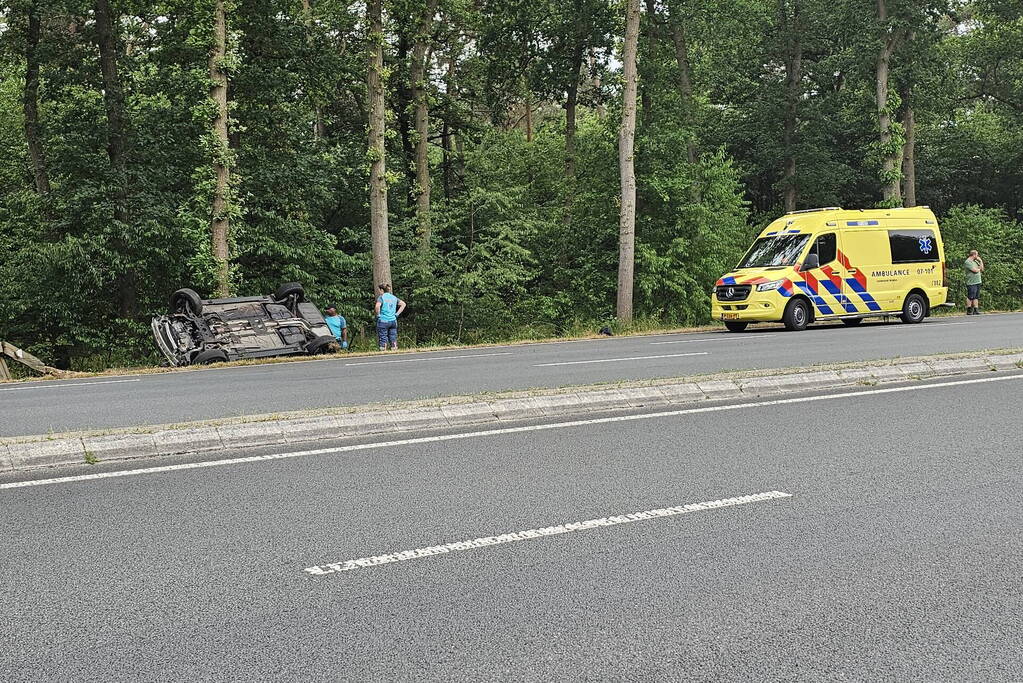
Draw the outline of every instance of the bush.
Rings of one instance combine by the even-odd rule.
[[[971,249],[977,249],[985,263],[981,300],[983,309],[1016,310],[1023,307],[1023,280],[1019,276],[1023,263],[1023,224],[1009,218],[1000,208],[985,208],[975,205],[960,205],[951,208],[941,222],[941,230],[944,241],[945,257],[949,267],[950,285],[949,298],[960,305],[965,299],[965,272],[963,264]]]

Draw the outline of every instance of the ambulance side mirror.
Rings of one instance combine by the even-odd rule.
[[[803,264],[801,271],[807,271],[813,269],[819,268],[820,266],[819,256],[813,253],[808,255]]]

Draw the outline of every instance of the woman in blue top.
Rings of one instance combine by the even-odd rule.
[[[377,329],[379,350],[383,351],[388,349],[388,344],[396,351],[398,347],[397,340],[397,318],[406,307],[406,303],[391,293],[391,288],[389,284],[379,284],[378,288],[380,293],[376,300],[375,311],[377,318]]]

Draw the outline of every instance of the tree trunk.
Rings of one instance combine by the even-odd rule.
[[[917,203],[916,194],[915,163],[915,120],[911,97],[911,90],[908,86],[902,93],[902,98],[904,107],[902,120],[905,136],[905,143],[903,149],[903,205],[907,207],[915,207]]]
[[[44,152],[39,128],[38,97],[40,63],[38,53],[38,47],[40,40],[41,24],[37,2],[31,2],[27,8],[27,28],[25,50],[26,67],[25,82],[23,94],[24,131],[29,152],[37,192],[41,195],[48,195],[51,189],[48,177]]]
[[[888,18],[886,0],[877,0],[878,18],[884,28],[883,44],[878,56],[876,66],[876,101],[877,105],[880,146],[882,159],[882,199],[887,205],[900,200],[900,187],[902,150],[893,145],[891,114],[889,103],[889,85],[890,61],[898,45],[899,35],[887,26]]]
[[[696,164],[698,157],[697,148],[695,140],[695,131],[693,127],[696,109],[693,95],[692,76],[692,70],[688,52],[688,39],[683,18],[672,14],[670,17],[673,41],[678,69],[678,88],[683,104],[684,112],[687,122],[691,126],[687,136],[687,159],[690,164]]]
[[[573,50],[570,77],[568,84],[566,101],[565,168],[564,172],[566,181],[565,208],[563,223],[565,230],[569,229],[571,225],[577,174],[576,163],[576,146],[577,114],[579,83],[583,61],[584,41],[577,28]]]
[[[639,0],[627,0],[625,38],[623,52],[623,69],[624,79],[623,108],[619,139],[619,157],[621,192],[619,239],[619,258],[617,304],[617,318],[623,322],[630,322],[633,317],[633,294],[635,258],[636,187],[634,157],[637,98],[637,53],[640,15]]]
[[[588,70],[590,77],[590,85],[593,91],[593,99],[597,102],[594,106],[597,115],[599,119],[603,119],[606,114],[606,108],[603,102],[602,93],[602,80],[598,68],[597,59],[595,50],[590,49],[587,56]]]
[[[442,121],[441,143],[442,147],[442,178],[444,198],[449,200],[452,195],[452,184],[451,180],[452,170],[452,157],[451,132],[448,117],[445,112]]]
[[[215,187],[212,202],[211,236],[213,257],[216,264],[215,284],[217,296],[223,297],[228,296],[230,288],[229,277],[229,212],[228,199],[231,167],[228,128],[228,77],[221,67],[226,55],[227,30],[224,0],[215,0],[214,15],[214,47],[209,60],[209,72],[212,83],[210,96],[216,107],[217,113],[212,125],[212,132],[217,145],[214,152],[213,168],[215,175]]]
[[[374,284],[391,284],[391,269],[389,249],[385,137],[385,97],[382,79],[384,35],[383,31],[382,0],[369,0],[367,6],[369,30],[368,61],[369,129],[369,155],[371,160],[369,184],[370,188],[370,213]]]
[[[439,0],[427,0],[423,14],[420,19],[413,47],[411,76],[416,136],[415,157],[415,178],[416,212],[421,250],[426,252],[430,249],[432,232],[431,219],[431,180],[429,164],[429,93],[427,81],[429,69],[428,58],[430,37]]]
[[[803,49],[801,40],[800,11],[799,0],[793,0],[792,9],[792,21],[790,26],[785,0],[781,0],[780,4],[782,28],[785,34],[786,98],[783,139],[784,155],[784,167],[782,180],[785,212],[796,211],[798,192],[796,177],[797,165],[796,140],[798,124],[799,104],[802,93],[802,67]]]
[[[306,41],[309,46],[313,46],[313,31],[315,24],[311,0],[302,0],[303,15],[306,28]],[[326,128],[321,105],[315,101],[314,108],[313,137],[317,139],[325,137],[326,133]]]
[[[649,63],[652,69],[655,62],[654,55],[659,38],[657,10],[657,0],[645,0],[646,10],[646,18],[644,36],[646,45],[645,52],[652,57],[645,64]],[[642,114],[641,120],[645,129],[651,125],[653,112],[653,99],[651,89],[653,85],[653,80],[645,75],[640,79],[640,106]]]
[[[527,142],[532,142],[533,136],[532,107],[531,87],[527,79],[526,83],[525,106],[525,114],[526,138]]]
[[[442,172],[444,199],[450,199],[452,195],[452,137],[450,120],[451,116],[451,105],[454,95],[454,66],[455,60],[454,56],[450,56],[447,61],[447,67],[445,77],[445,93],[447,102],[442,114],[442,133],[441,138],[443,154],[442,159]]]
[[[411,212],[416,202],[415,147],[413,136],[413,99],[411,79],[397,78],[394,90],[396,98],[395,112],[397,124],[397,131],[402,147],[401,159],[405,162],[397,164],[405,177],[405,186],[407,193],[407,206]],[[411,65],[410,53],[412,46],[412,38],[407,31],[400,31],[395,49],[394,63],[402,68],[407,64]]]
[[[108,0],[95,0],[96,37],[99,50],[104,92],[104,100],[107,117],[108,139],[107,152],[115,180],[113,208],[116,235],[115,242],[119,251],[125,253],[133,250],[124,238],[129,228],[127,163],[126,159],[127,131],[123,90],[119,79],[117,59],[117,38],[114,32],[117,23]],[[132,269],[117,275],[117,283],[121,314],[126,317],[134,317],[137,313],[136,275]]]

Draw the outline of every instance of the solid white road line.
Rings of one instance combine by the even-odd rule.
[[[560,362],[555,362],[539,364],[535,364],[534,367],[545,367],[575,365],[584,364],[607,363],[669,358],[692,356],[710,355],[708,352],[694,352],[690,353],[671,354],[661,355],[639,356],[615,358]]]
[[[72,383],[58,382],[35,384],[28,386],[0,388],[0,392],[15,391],[22,391],[44,389],[53,389],[72,388],[76,387],[135,382],[140,382],[142,379],[123,379],[121,380],[116,380]]]
[[[816,396],[804,396],[793,398],[682,409],[669,411],[587,419],[441,435],[335,447],[206,461],[54,478],[5,483],[0,484],[0,490],[113,478],[125,477],[266,461],[398,447],[428,443],[472,439],[490,436],[542,431],[591,425],[673,417],[685,415],[720,412],[851,398],[875,395],[930,390],[968,385],[1017,380],[1023,379],[1022,375],[1014,375],[868,390]]]
[[[485,357],[513,355],[511,352],[500,352],[498,353],[475,354],[433,357],[384,360],[374,361],[354,362],[350,362],[343,364],[347,367],[353,367],[367,365],[420,362],[430,362],[435,361]]]
[[[413,549],[387,554],[342,561],[305,568],[306,573],[317,576],[388,564],[458,551],[473,549],[606,527],[653,519],[660,519],[703,510],[716,509],[791,497],[792,494],[778,491],[769,491],[755,494],[619,515],[532,529]]]

